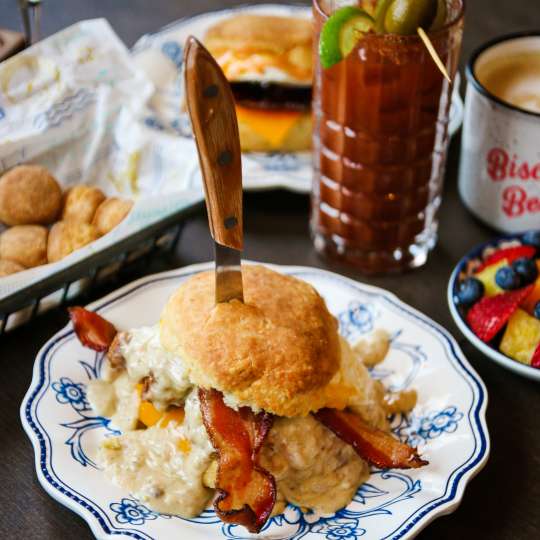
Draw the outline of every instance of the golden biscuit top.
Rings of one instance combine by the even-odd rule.
[[[311,47],[312,37],[311,22],[306,19],[263,15],[241,14],[220,21],[207,30],[204,41],[209,48],[226,48],[232,50],[243,50],[247,49],[271,52],[278,54],[298,46],[306,46]]]
[[[238,80],[264,74],[266,69],[273,68],[282,72],[290,78],[290,82],[311,84],[312,68],[312,23],[309,19],[248,14],[241,14],[220,21],[208,29],[203,40],[205,45],[218,62],[229,80]]]
[[[167,304],[161,317],[161,341],[165,348],[181,357],[188,369],[192,382],[201,387],[218,389],[241,405],[248,405],[282,416],[295,416],[308,414],[318,389],[325,387],[339,369],[340,349],[336,320],[328,311],[323,299],[312,286],[291,276],[283,275],[262,266],[245,265],[243,271],[245,304],[237,301],[214,305],[214,272],[205,272],[197,275],[183,283]]]

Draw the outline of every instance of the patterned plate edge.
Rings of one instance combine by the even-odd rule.
[[[284,272],[299,275],[303,273],[319,274],[366,294],[380,297],[403,315],[411,318],[441,339],[449,360],[471,387],[473,399],[469,413],[469,420],[475,439],[476,448],[471,457],[450,474],[444,495],[427,503],[408,517],[406,521],[385,538],[395,539],[412,538],[437,517],[452,512],[461,502],[466,484],[484,467],[489,456],[490,442],[485,416],[487,404],[487,391],[481,379],[464,356],[454,338],[438,324],[400,300],[393,294],[385,290],[355,281],[328,271],[308,267],[267,265]],[[96,538],[109,538],[113,535],[144,540],[151,540],[150,536],[139,530],[117,529],[98,505],[67,485],[48,469],[50,456],[50,439],[48,434],[33,415],[39,401],[46,390],[44,369],[46,356],[66,338],[73,333],[69,323],[44,345],[36,357],[31,384],[22,402],[20,412],[22,425],[31,441],[35,451],[35,464],[38,480],[47,493],[82,517],[88,524]],[[159,281],[177,278],[208,269],[212,263],[202,263],[179,269],[151,275],[132,282],[87,306],[94,310],[100,310],[136,290]]]
[[[384,539],[403,539],[413,526],[418,526],[409,538],[417,534],[437,517],[451,513],[459,506],[463,497],[465,488],[469,481],[481,471],[487,462],[490,451],[490,440],[485,416],[488,402],[488,395],[487,390],[482,380],[463,354],[457,342],[449,332],[437,323],[411,306],[403,302],[394,294],[383,289],[355,281],[328,271],[301,267],[283,267],[294,273],[296,269],[325,274],[364,293],[380,297],[403,314],[410,317],[433,334],[438,335],[444,345],[450,361],[463,374],[469,377],[464,379],[475,384],[471,388],[474,399],[468,414],[471,427],[476,436],[475,443],[480,439],[480,444],[468,461],[459,466],[450,476],[447,482],[447,489],[444,495],[426,504],[421,508],[417,510],[397,529]],[[449,482],[451,485],[451,493],[447,494]]]

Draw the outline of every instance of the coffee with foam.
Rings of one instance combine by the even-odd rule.
[[[517,107],[531,112],[540,113],[540,50],[530,50],[532,51],[510,52],[506,55],[497,55],[478,63],[475,72],[478,81],[491,93],[502,100]]]

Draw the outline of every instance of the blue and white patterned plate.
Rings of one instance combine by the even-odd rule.
[[[417,406],[410,416],[399,416],[393,419],[393,432],[402,440],[418,446],[430,464],[420,470],[406,471],[373,469],[370,478],[359,490],[349,506],[333,515],[307,514],[290,505],[283,515],[272,518],[260,536],[277,540],[344,540],[396,538],[411,538],[436,517],[453,511],[460,503],[466,484],[485,464],[489,451],[489,439],[485,418],[487,394],[483,383],[464,357],[454,339],[442,328],[389,293],[322,270],[302,267],[275,267],[282,272],[297,276],[314,285],[325,298],[330,310],[338,318],[342,335],[353,342],[377,327],[386,328],[392,335],[392,345],[387,359],[373,370],[373,374],[394,391],[414,387],[420,395]],[[85,394],[87,381],[99,376],[103,356],[81,347],[69,324],[43,347],[36,359],[32,383],[21,407],[22,423],[33,444],[38,480],[49,494],[84,518],[98,539],[131,538],[141,540],[180,538],[184,540],[241,539],[253,537],[242,528],[221,523],[212,510],[208,509],[199,517],[189,520],[153,512],[127,492],[110,484],[93,460],[99,441],[115,432],[108,420],[95,415],[90,408]],[[147,277],[126,286],[90,306],[122,329],[155,323],[167,299],[184,279],[211,266],[205,264]]]
[[[238,6],[234,8],[206,13],[174,22],[155,33],[142,36],[133,47],[132,54],[137,64],[149,77],[155,85],[156,91],[151,101],[152,113],[146,120],[147,125],[156,129],[175,133],[184,138],[191,138],[191,129],[187,113],[181,109],[184,97],[182,70],[183,44],[190,34],[202,39],[207,29],[221,19],[229,17],[237,11],[282,16],[311,17],[311,9],[304,6],[294,5],[260,4]],[[313,173],[310,152],[282,153],[243,153],[243,182],[245,190],[258,190],[282,188],[301,193],[310,193]],[[449,132],[451,136],[457,132],[463,122],[463,102],[459,94],[460,78],[457,74],[450,113]],[[195,144],[193,146],[193,156],[196,161]],[[198,168],[194,168],[194,174],[199,174]],[[197,175],[196,182],[200,181]]]

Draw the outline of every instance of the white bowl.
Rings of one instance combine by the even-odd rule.
[[[540,381],[540,370],[519,362],[507,356],[488,344],[479,339],[471,330],[461,314],[454,301],[457,283],[459,275],[469,260],[479,257],[486,247],[497,247],[501,241],[517,239],[521,238],[522,234],[515,234],[501,237],[475,247],[459,261],[450,277],[447,292],[447,300],[451,314],[456,324],[464,335],[472,345],[488,357],[505,368],[530,379]]]

